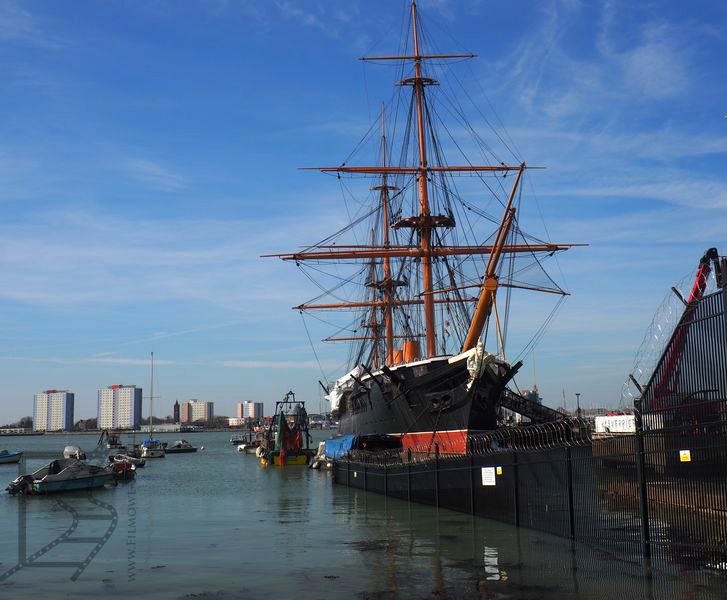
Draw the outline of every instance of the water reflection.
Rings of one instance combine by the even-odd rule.
[[[727,592],[724,579],[716,574],[661,565],[645,565],[639,561],[624,560],[612,552],[575,543],[543,533],[517,528],[497,522],[425,506],[415,505],[358,490],[343,488],[341,493],[333,493],[339,519],[346,516],[341,525],[359,524],[354,530],[362,539],[350,541],[350,546],[360,552],[362,561],[371,565],[371,590],[374,597],[409,597],[410,593],[421,597],[532,598],[588,598],[613,597],[625,594],[629,597],[662,598],[676,595],[723,598]]]

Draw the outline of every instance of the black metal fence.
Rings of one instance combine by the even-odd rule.
[[[727,434],[701,437],[698,444],[694,438],[680,437],[676,443],[671,432],[647,433],[584,440],[587,424],[570,422],[566,425],[576,429],[574,439],[558,446],[522,447],[522,436],[513,435],[518,440],[504,440],[500,432],[495,446],[489,436],[479,436],[469,455],[439,455],[436,448],[429,456],[418,453],[356,453],[334,464],[334,482],[400,499],[441,507],[535,529],[626,552],[727,569]],[[682,462],[686,450],[695,460]]]

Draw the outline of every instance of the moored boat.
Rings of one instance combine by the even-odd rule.
[[[18,463],[21,459],[23,454],[23,450],[16,450],[12,451],[4,450],[0,450],[0,464],[5,464]]]
[[[191,444],[185,440],[177,440],[171,444],[165,443],[163,444],[166,454],[189,453],[193,452],[197,452],[198,449]]]
[[[304,402],[296,401],[294,393],[290,390],[281,401],[277,401],[274,416],[259,447],[256,448],[255,452],[262,466],[275,465],[279,466],[298,465],[307,466],[316,451],[310,448],[311,438],[308,429],[308,420]]]
[[[143,458],[132,456],[128,454],[113,454],[109,456],[109,463],[126,462],[133,465],[137,468],[144,468],[146,460]]]
[[[93,465],[74,459],[56,459],[30,474],[22,475],[11,482],[6,489],[11,495],[22,494],[42,494],[101,487],[110,482],[114,479],[114,473],[110,468]]]
[[[166,455],[165,448],[161,441],[153,439],[153,411],[154,389],[154,353],[151,351],[151,364],[150,387],[150,407],[149,412],[150,416],[149,423],[149,439],[143,441],[140,448],[140,453],[142,458],[160,458]]]
[[[165,457],[166,451],[162,442],[156,439],[149,439],[143,441],[140,448],[141,450],[141,457],[145,459],[152,458],[158,458]]]

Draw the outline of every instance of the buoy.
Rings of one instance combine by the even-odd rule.
[[[204,446],[202,446],[201,445],[200,450],[204,450]]]

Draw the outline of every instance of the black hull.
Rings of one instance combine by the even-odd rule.
[[[497,428],[497,417],[503,390],[516,371],[501,361],[493,361],[474,380],[468,370],[466,356],[453,361],[441,360],[401,366],[395,369],[373,374],[360,380],[354,388],[341,399],[338,412],[340,434],[398,434],[435,431],[488,430]]]

